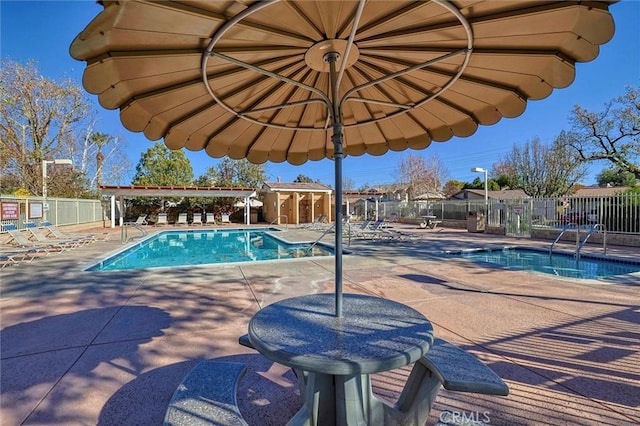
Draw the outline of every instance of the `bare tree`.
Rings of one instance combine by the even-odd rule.
[[[508,181],[512,184],[513,189],[521,189],[528,195],[534,197],[546,197],[566,195],[571,192],[574,185],[586,176],[587,171],[585,165],[579,161],[576,154],[557,140],[551,146],[542,144],[538,137],[521,145],[514,145],[511,152],[502,159],[500,169],[505,173],[510,173]],[[494,164],[494,169],[499,168]]]
[[[32,194],[40,194],[42,178],[41,167],[42,161],[70,151],[76,140],[75,135],[80,124],[89,115],[89,108],[83,97],[83,91],[70,80],[58,83],[41,76],[32,61],[25,65],[4,59],[0,68],[0,79],[2,83],[2,90],[0,94],[0,137],[3,141],[1,154],[3,165],[3,173],[18,175],[20,184]]]
[[[573,125],[572,132],[563,132],[560,138],[562,143],[571,148],[577,153],[581,161],[590,162],[604,160],[612,163],[614,168],[623,172],[632,172],[636,178],[640,180],[640,88],[627,87],[625,95],[616,98],[605,105],[605,109],[600,112],[592,112],[578,105],[574,107],[571,120]]]
[[[426,192],[432,192],[439,191],[448,173],[446,168],[437,156],[433,155],[427,159],[421,156],[409,154],[399,163],[398,171],[401,181],[400,183],[408,186],[409,199],[411,199]]]
[[[83,90],[72,80],[58,82],[42,77],[32,61],[25,65],[4,59],[0,71],[2,86],[0,94],[0,160],[3,179],[2,188],[9,189],[21,188],[30,194],[41,194],[42,174],[42,161],[57,158],[69,158],[73,160],[73,168],[51,166],[49,173],[49,194],[55,196],[94,196],[99,174],[111,182],[120,183],[130,165],[123,150],[124,139],[93,132],[95,125],[93,118],[94,111],[90,107]],[[57,184],[62,179],[62,184]]]

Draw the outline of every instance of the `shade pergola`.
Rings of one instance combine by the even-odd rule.
[[[111,211],[115,212],[115,201],[118,197],[120,201],[121,210],[124,210],[123,202],[126,197],[191,197],[214,198],[218,197],[233,198],[240,198],[244,199],[245,209],[244,216],[246,225],[250,223],[250,213],[249,208],[250,200],[257,195],[255,188],[250,188],[232,187],[228,188],[218,187],[200,187],[178,186],[100,186],[103,195],[111,196]],[[115,227],[115,215],[111,215],[111,228]],[[120,225],[122,225],[123,219],[121,216],[120,221]]]

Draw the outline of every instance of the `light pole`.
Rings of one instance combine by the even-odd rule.
[[[472,172],[479,173],[483,173],[484,175],[484,195],[485,205],[488,205],[488,184],[487,173],[488,173],[487,169],[486,169],[479,167],[475,167],[471,169]]]
[[[43,220],[46,220],[47,205],[47,164],[66,165],[72,165],[72,159],[62,159],[46,160],[42,159],[42,186],[43,208]]]

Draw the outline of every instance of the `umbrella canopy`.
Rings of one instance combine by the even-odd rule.
[[[204,150],[212,157],[246,158],[253,163],[276,162],[302,163],[327,158],[335,159],[336,206],[341,206],[342,156],[368,154],[381,155],[389,150],[424,149],[433,142],[472,135],[479,125],[492,125],[504,117],[516,117],[524,111],[528,99],[543,99],[555,88],[570,86],[575,74],[575,63],[595,59],[600,45],[611,39],[615,28],[607,7],[614,1],[591,2],[523,0],[415,1],[203,1],[103,1],[104,9],[71,44],[71,56],[88,62],[82,82],[87,91],[98,95],[102,107],[121,110],[121,121],[128,130],[142,132],[151,140],[162,139],[170,149]],[[336,295],[341,294],[341,208],[336,209]],[[337,314],[342,310],[337,296]]]
[[[249,201],[249,206],[253,208],[262,207],[263,203],[260,201],[256,199],[251,198]],[[245,202],[243,201],[237,201],[234,205],[234,207],[244,208],[245,206]]]

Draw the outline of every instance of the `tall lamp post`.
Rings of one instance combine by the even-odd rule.
[[[484,175],[484,195],[485,205],[488,205],[488,179],[487,173],[488,173],[487,169],[486,169],[479,167],[475,167],[471,169],[472,172],[479,173],[483,173]]]
[[[42,159],[42,185],[43,207],[43,220],[46,220],[47,205],[47,164],[66,165],[72,165],[72,159],[62,159],[46,160]]]

